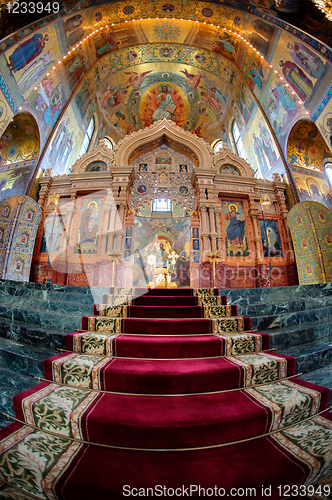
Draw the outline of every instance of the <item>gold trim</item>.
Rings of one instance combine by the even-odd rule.
[[[59,351],[64,352],[68,352],[68,355],[71,354],[98,357],[113,359],[141,360],[146,361],[144,360],[152,361],[150,360],[163,361],[174,361],[193,360],[212,359],[227,358],[231,357],[244,355],[255,354],[267,353],[272,351],[276,351],[276,348],[270,348],[272,349],[254,351],[246,353],[238,354],[227,355],[215,356],[199,357],[191,358],[193,357],[185,358],[149,358],[116,356],[117,355],[111,356],[91,353],[79,352],[63,350],[59,349]],[[215,335],[216,338],[223,338],[222,335]]]
[[[138,451],[149,451],[154,452],[158,451],[163,452],[172,452],[176,451],[180,452],[210,449],[214,449],[238,444],[240,443],[252,441],[260,438],[283,432],[318,416],[323,413],[332,410],[332,405],[318,413],[289,426],[273,431],[240,440],[217,444],[197,447],[179,448],[141,448],[129,447],[105,444],[98,443],[66,437],[64,439],[63,435],[52,432],[24,422],[7,414],[3,414],[7,417],[26,426],[53,436],[80,444],[85,444],[89,446],[95,446],[105,448]]]
[[[196,393],[161,394],[137,393],[128,393],[112,391],[108,391],[99,389],[90,389],[89,387],[85,387],[73,386],[60,382],[56,384],[70,388],[78,389],[82,389],[87,391],[101,393],[118,395],[131,396],[158,397],[181,397],[192,396],[209,395],[218,394],[250,389],[284,381],[294,377],[295,378],[299,377],[304,373],[300,373],[283,378],[259,384],[248,386],[237,387],[232,389],[227,389],[219,391],[215,391]],[[54,382],[47,379],[39,377],[33,377],[39,381],[46,382],[51,384]]]

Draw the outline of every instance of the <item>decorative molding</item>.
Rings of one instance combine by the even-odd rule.
[[[113,160],[113,153],[111,149],[106,145],[105,141],[100,140],[96,148],[86,153],[76,160],[72,167],[72,173],[76,174],[81,173],[85,173],[86,168],[93,162],[99,161],[104,162],[107,166],[107,172],[111,171]],[[87,172],[87,174],[93,174],[93,172]]]
[[[248,177],[254,177],[254,171],[249,163],[235,154],[229,148],[224,148],[214,155],[214,165],[218,172],[220,167],[224,165],[231,165],[237,168],[241,172],[241,176]],[[223,175],[228,175],[226,174],[220,174]]]
[[[184,130],[173,122],[169,120],[163,119],[156,122],[150,126],[135,132],[119,141],[114,151],[114,160],[116,165],[124,165],[128,166],[140,155],[145,151],[154,149],[164,142],[168,141],[172,147],[188,156],[192,159],[197,167],[208,169],[212,169],[213,163],[213,151],[209,144],[203,139],[196,136],[190,132]]]
[[[180,203],[182,207],[188,210],[193,210],[195,207],[195,195],[191,179],[194,168],[193,162],[183,154],[175,151],[170,147],[165,144],[161,144],[158,148],[143,154],[135,160],[134,165],[136,172],[136,178],[131,188],[130,203],[131,208],[136,210],[157,198],[170,198],[173,204]],[[170,182],[166,185],[158,185],[156,176],[164,170],[155,170],[155,157],[164,153],[172,158],[172,170],[167,172]],[[188,189],[188,193],[182,194],[178,189],[184,184]],[[139,171],[139,164],[147,164],[147,171]],[[179,165],[187,165],[187,172],[179,172]],[[138,186],[145,186],[146,191],[138,191]]]

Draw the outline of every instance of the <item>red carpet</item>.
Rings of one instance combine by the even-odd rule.
[[[193,498],[231,496],[235,498],[277,499],[285,496],[284,485],[296,486],[322,482],[332,473],[332,415],[326,412],[319,416],[314,415],[327,408],[329,390],[296,379],[294,358],[269,351],[269,336],[249,331],[251,319],[238,317],[236,307],[230,307],[211,290],[154,290],[139,298],[140,291],[120,289],[104,297],[103,304],[95,304],[94,316],[83,317],[83,331],[67,335],[67,352],[45,361],[45,377],[54,383],[43,383],[13,398],[16,416],[27,424],[15,423],[0,432],[0,478],[12,487],[38,498],[69,500],[114,500],[126,498],[132,488],[143,488],[133,492],[140,496],[158,496],[159,488],[166,488],[168,496],[189,496]]]

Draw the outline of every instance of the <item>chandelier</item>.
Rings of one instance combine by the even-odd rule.
[[[332,21],[332,5],[330,0],[313,0],[316,6],[324,13],[328,20]]]

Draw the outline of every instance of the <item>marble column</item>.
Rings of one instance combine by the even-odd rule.
[[[66,215],[65,219],[63,236],[61,244],[60,253],[66,253],[68,248],[70,237],[72,223],[72,219],[75,212],[75,201],[73,201],[66,204]]]
[[[109,203],[107,201],[104,205],[104,223],[102,235],[101,252],[101,254],[106,254],[107,250],[108,230],[110,219],[110,215],[112,207],[113,206]]]
[[[115,241],[114,245],[116,251],[122,252],[123,235],[124,233],[123,228],[124,224],[124,220],[125,204],[120,204],[116,219],[115,230]]]
[[[222,252],[222,237],[221,224],[220,220],[221,208],[220,206],[216,206],[214,209],[215,215],[216,228],[217,234],[217,239],[216,237],[217,243],[217,250],[221,252]]]
[[[109,223],[108,231],[108,235],[107,250],[109,251],[113,249],[114,249],[114,235],[116,218],[117,212],[117,208],[115,204],[114,203],[111,207]]]
[[[210,252],[209,237],[208,223],[207,216],[207,207],[205,206],[201,206],[200,209],[202,228],[201,235],[203,243],[203,254]]]
[[[290,230],[287,223],[287,219],[288,211],[286,205],[286,199],[284,193],[285,188],[281,182],[274,182],[274,189],[277,200],[280,208],[281,218],[284,224],[286,236],[286,241],[287,249],[285,257],[288,262],[294,262],[295,258]]]
[[[216,252],[217,250],[217,236],[215,220],[215,216],[214,207],[209,207],[208,212],[209,212],[210,232],[211,248],[212,252]]]
[[[261,240],[259,228],[258,215],[258,211],[255,200],[252,196],[250,199],[249,197],[249,217],[251,218],[252,222],[255,250],[255,259],[256,261],[261,259],[262,258],[261,247]]]

